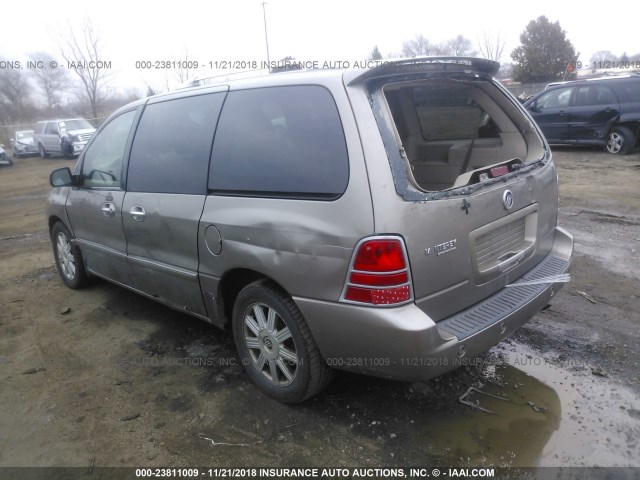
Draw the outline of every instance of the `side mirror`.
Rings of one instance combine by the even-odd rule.
[[[532,102],[528,107],[529,110],[533,112],[539,112],[540,110],[537,106],[536,102]]]
[[[64,167],[53,171],[50,175],[50,184],[52,187],[56,187],[75,186],[76,182],[74,177],[68,167]]]

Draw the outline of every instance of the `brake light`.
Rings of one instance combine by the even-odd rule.
[[[506,165],[501,166],[495,167],[490,169],[490,171],[492,178],[496,178],[502,176],[503,176],[509,173],[509,167]]]
[[[374,305],[395,305],[405,303],[412,299],[412,289],[409,269],[403,241],[398,238],[383,237],[370,239],[360,243],[355,251],[352,266],[349,272],[343,295],[343,301]]]

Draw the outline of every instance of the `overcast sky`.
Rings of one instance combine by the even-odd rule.
[[[272,61],[291,55],[298,60],[341,61],[352,62],[366,58],[376,44],[384,56],[400,52],[403,42],[420,33],[433,42],[441,42],[460,34],[472,40],[477,50],[477,40],[485,32],[491,35],[500,34],[507,43],[502,62],[511,62],[510,53],[519,43],[519,36],[528,22],[544,14],[552,21],[558,21],[585,63],[596,50],[611,50],[615,55],[640,53],[640,44],[636,21],[640,12],[640,2],[629,2],[611,11],[601,3],[599,7],[556,0],[540,0],[528,2],[440,1],[389,0],[380,2],[352,0],[268,0],[266,10],[270,55]],[[121,87],[129,86],[144,90],[146,83],[162,88],[164,73],[135,70],[135,60],[179,60],[187,50],[191,58],[203,63],[221,61],[266,60],[262,3],[256,0],[195,0],[165,3],[140,1],[35,1],[24,3],[13,1],[3,3],[0,36],[0,54],[6,58],[20,60],[29,52],[45,50],[59,57],[60,38],[68,22],[79,25],[85,17],[91,18],[99,30],[104,43],[104,58],[111,61],[116,84]]]

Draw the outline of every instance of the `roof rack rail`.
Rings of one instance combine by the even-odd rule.
[[[254,78],[270,74],[268,69],[254,69],[250,70],[246,70],[224,74],[209,76],[198,78],[185,82],[175,89],[178,90],[208,85],[212,83],[219,83],[213,79],[219,79],[222,81],[230,80],[231,76],[238,76],[232,79]],[[241,75],[247,75],[245,76],[239,76]]]

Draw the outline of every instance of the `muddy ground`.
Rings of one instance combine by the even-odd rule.
[[[559,223],[575,235],[576,249],[571,282],[557,294],[550,308],[536,316],[525,328],[471,365],[431,382],[406,384],[341,373],[323,394],[299,406],[284,406],[258,393],[239,364],[230,335],[102,281],[81,292],[65,288],[55,270],[43,213],[50,170],[73,162],[61,159],[20,159],[15,167],[0,171],[0,466],[333,466],[486,465],[497,466],[640,466],[640,411],[638,366],[640,353],[640,154],[618,157],[587,149],[556,149],[555,154],[562,188]],[[493,414],[462,404],[457,399],[472,386],[509,401],[471,392],[467,398]]]

